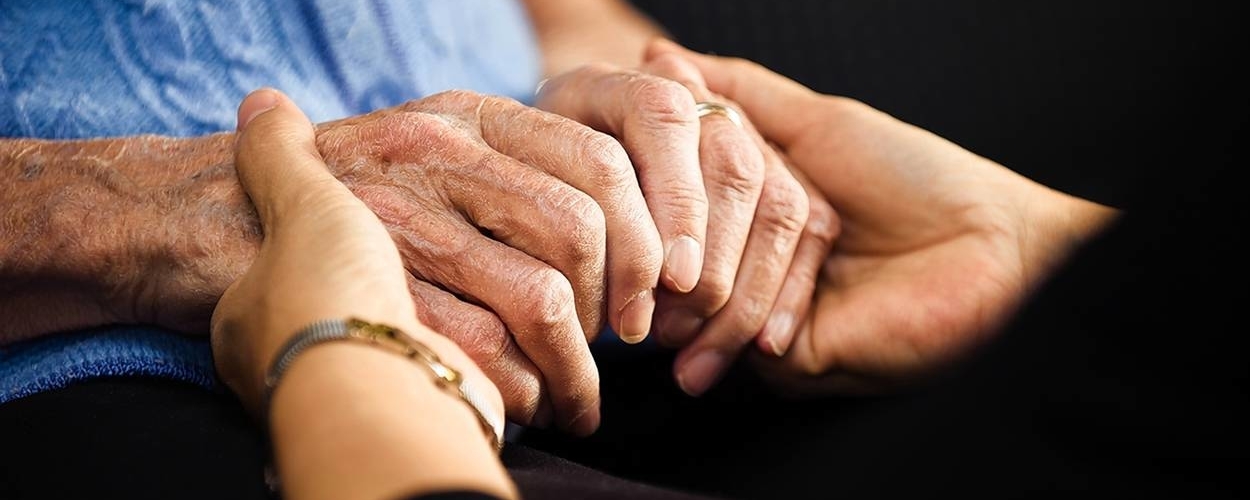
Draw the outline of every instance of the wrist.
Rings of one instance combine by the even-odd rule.
[[[436,490],[465,489],[488,492],[504,498],[516,496],[512,487],[469,407],[434,384],[429,374],[411,361],[377,347],[349,342],[329,342],[308,350],[297,363],[292,364],[283,381],[283,389],[274,394],[269,421],[274,440],[279,471],[288,494],[299,498],[301,492],[318,492],[327,499],[348,496],[384,498]]]
[[[28,139],[0,139],[0,176],[8,188],[0,192],[0,205],[16,230],[0,233],[0,309],[13,323],[6,341],[54,331],[118,322],[150,322],[171,326],[168,311],[155,308],[156,301],[186,296],[173,289],[184,281],[175,276],[181,266],[202,264],[174,254],[170,242],[188,233],[213,234],[202,219],[179,225],[169,221],[195,202],[202,202],[207,196],[194,199],[204,166],[231,162],[228,144],[222,137],[186,139],[147,136],[106,139],[63,141]],[[205,325],[212,300],[201,300],[197,305]]]
[[[1024,216],[1021,249],[1025,282],[1031,288],[1044,279],[1077,248],[1086,241],[1094,237],[1116,218],[1119,210],[1059,192],[1041,185],[1031,184],[1029,194],[1020,198],[1024,201]]]
[[[184,139],[158,137],[132,138],[142,145],[137,152],[122,159],[118,170],[137,185],[139,202],[116,216],[117,230],[98,232],[108,239],[110,232],[119,236],[95,245],[92,254],[119,264],[103,286],[107,301],[125,321],[154,324],[189,333],[205,333],[215,304],[227,287],[242,274],[258,250],[261,237],[254,210],[238,182],[233,165],[233,134],[218,134]]]

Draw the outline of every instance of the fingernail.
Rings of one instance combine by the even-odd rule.
[[[276,107],[279,102],[279,95],[277,91],[269,88],[263,88],[252,92],[244,99],[239,108],[237,130],[241,131],[253,120],[258,116]]]
[[[692,396],[699,396],[706,392],[720,377],[728,364],[728,359],[717,351],[706,351],[695,356],[682,366],[677,375],[677,382],[683,391]]]
[[[782,346],[781,340],[793,328],[794,320],[793,315],[782,313],[773,316],[769,319],[764,329],[764,339],[773,355],[780,357],[784,355],[786,351]]]
[[[655,305],[654,293],[650,290],[643,290],[629,300],[621,310],[620,317],[621,331],[618,332],[620,338],[625,342],[631,344],[639,343],[648,336]]]
[[[680,236],[673,242],[666,257],[668,278],[676,288],[678,292],[685,293],[694,289],[700,277],[703,263],[703,255],[701,245],[695,240],[688,236]]]
[[[659,334],[664,338],[677,341],[688,339],[693,336],[703,324],[704,319],[683,311],[674,311],[664,317],[660,325],[660,330]]]

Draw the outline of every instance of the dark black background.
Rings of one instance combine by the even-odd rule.
[[[1178,144],[1198,138],[1210,119],[1231,123],[1224,113],[1246,108],[1245,81],[1231,72],[1246,63],[1241,45],[1246,45],[1245,7],[1232,2],[1092,1],[1065,0],[1041,2],[886,0],[633,0],[690,49],[750,58],[817,90],[860,99],[899,118],[928,129],[1046,185],[1113,205],[1122,205],[1146,186],[1143,169],[1158,170],[1160,150],[1204,146],[1200,143]]]

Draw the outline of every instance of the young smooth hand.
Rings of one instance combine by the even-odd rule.
[[[813,188],[826,198],[839,215],[840,232],[822,267],[811,308],[786,354],[779,358],[754,354],[759,369],[789,393],[821,393],[864,390],[891,386],[946,364],[987,336],[1074,245],[1093,234],[1116,213],[1112,209],[1051,190],[937,136],[851,99],[819,94],[753,63],[698,54],[661,40],[648,48],[648,61],[677,58],[704,78],[710,89],[738,103],[767,140],[775,143]]]

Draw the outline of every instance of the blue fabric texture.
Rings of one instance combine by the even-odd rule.
[[[247,92],[266,85],[283,90],[316,122],[367,112],[456,87],[528,101],[540,76],[539,56],[524,9],[514,0],[6,0],[0,3],[0,137],[71,139],[151,134],[193,136],[233,129],[237,106]],[[191,338],[152,328],[126,326],[62,333],[0,349],[0,403],[92,377],[142,375],[166,377],[211,388],[216,384],[206,337]]]

